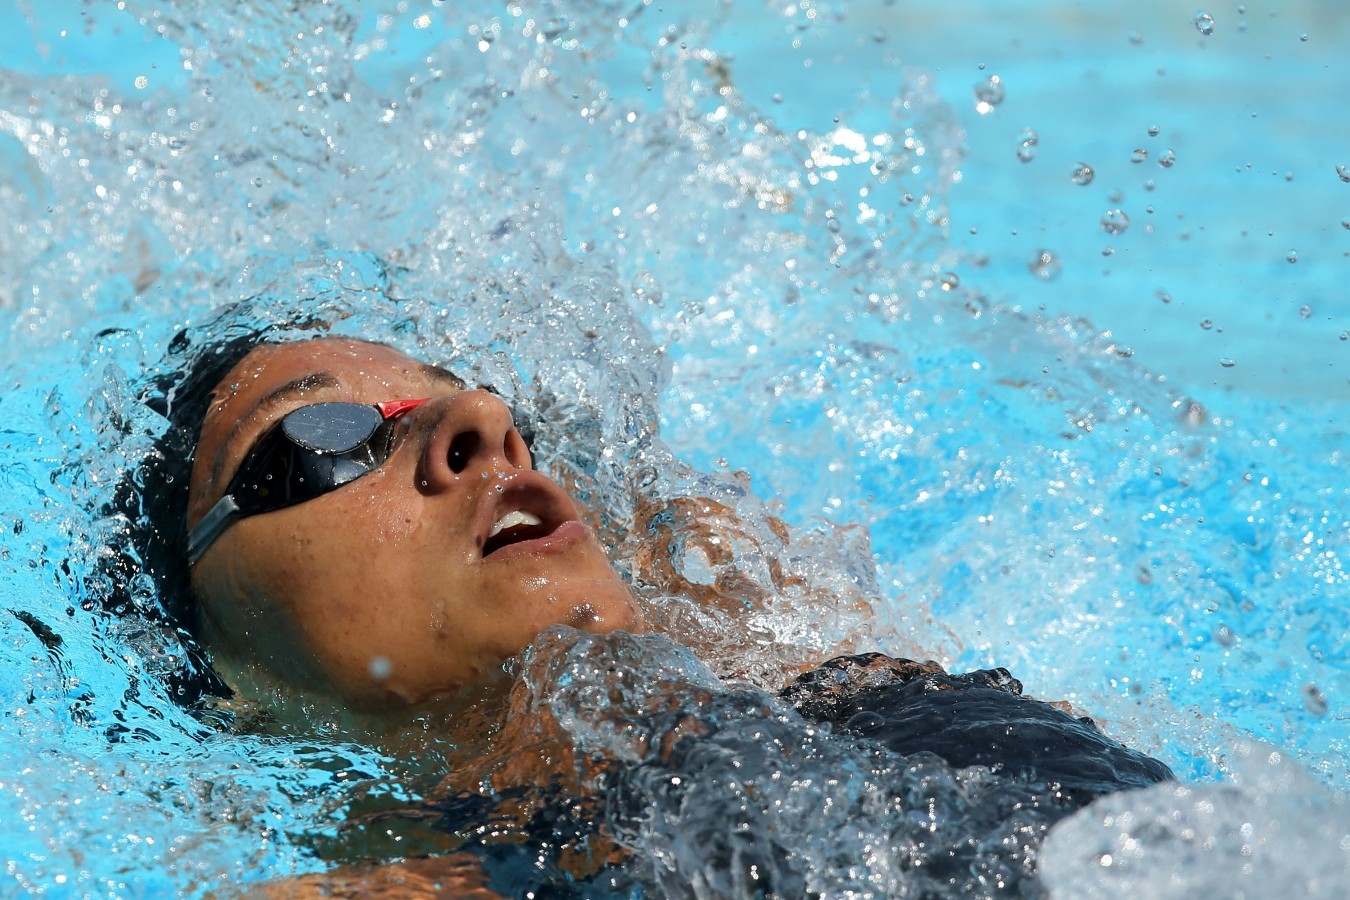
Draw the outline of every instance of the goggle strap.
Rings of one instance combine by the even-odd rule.
[[[387,401],[374,404],[383,419],[387,420],[417,407],[427,402],[431,398],[421,398],[419,399],[411,399]]]
[[[227,494],[217,501],[204,517],[189,533],[187,553],[189,566],[194,565],[207,548],[211,545],[228,524],[238,516],[240,508],[233,496]]]

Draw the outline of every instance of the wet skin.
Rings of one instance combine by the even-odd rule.
[[[368,711],[404,707],[447,696],[493,672],[550,624],[566,624],[593,632],[641,628],[634,601],[567,493],[532,467],[529,452],[502,401],[388,347],[340,338],[259,347],[241,361],[215,390],[194,457],[188,513],[189,529],[219,500],[249,450],[271,425],[299,406],[334,400],[367,403],[427,397],[432,399],[396,420],[396,449],[383,465],[349,484],[298,505],[241,519],[227,528],[192,569],[203,639],[228,680],[250,684],[278,682]],[[508,530],[489,542],[493,524],[516,509],[538,518],[541,525]]]

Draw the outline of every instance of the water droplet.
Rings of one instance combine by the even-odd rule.
[[[1235,366],[1236,362],[1230,358],[1224,357],[1219,360],[1220,366],[1226,368],[1231,368]]]
[[[1302,319],[1308,319],[1312,316],[1313,310],[1309,305],[1304,305],[1298,310]]]
[[[1202,11],[1196,13],[1193,20],[1196,30],[1203,35],[1209,36],[1213,34],[1215,25],[1214,19],[1207,13]]]
[[[1290,263],[1297,263],[1299,257],[1297,251],[1291,248],[1286,255],[1286,260]]]
[[[1034,276],[1043,281],[1050,281],[1058,277],[1062,270],[1062,264],[1056,254],[1049,250],[1041,249],[1036,252],[1029,263],[1029,269]]]
[[[1018,135],[1017,157],[1021,162],[1026,163],[1034,159],[1039,141],[1037,133],[1032,128],[1025,128]]]
[[[995,74],[975,85],[973,89],[976,102],[976,111],[982,115],[991,112],[1001,104],[1005,98],[1005,89],[1000,76]]]
[[[1341,164],[1336,166],[1336,171],[1339,177],[1342,182],[1350,183],[1350,165]]]
[[[955,273],[949,272],[945,272],[941,279],[941,289],[944,291],[952,291],[958,287],[960,283],[959,277]]]
[[[1325,715],[1328,710],[1328,704],[1325,696],[1319,688],[1313,683],[1307,683],[1301,689],[1304,699],[1305,706],[1310,713],[1319,717]]]
[[[1131,155],[1131,162],[1137,164],[1145,162],[1148,158],[1148,151],[1143,148],[1136,148]]]
[[[1156,137],[1160,132],[1160,127],[1157,125],[1152,125],[1148,127],[1147,132],[1150,137]]]
[[[1213,323],[1211,319],[1204,319],[1199,323],[1201,328],[1205,330],[1209,330],[1213,327]]]
[[[369,664],[369,673],[372,678],[378,681],[382,681],[388,678],[392,672],[392,663],[387,657],[376,655],[371,658]]]
[[[1170,168],[1176,163],[1176,153],[1170,148],[1159,155],[1157,162],[1162,168]]]
[[[1128,215],[1122,209],[1116,208],[1107,211],[1101,218],[1101,228],[1107,233],[1113,235],[1119,235],[1128,230],[1130,222]]]
[[[1088,185],[1094,180],[1095,173],[1092,167],[1085,162],[1079,162],[1075,168],[1071,177],[1074,184],[1082,186]]]

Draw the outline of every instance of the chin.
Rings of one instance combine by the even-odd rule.
[[[604,583],[597,584],[596,589],[587,593],[584,599],[574,603],[567,618],[560,623],[591,633],[600,634],[618,630],[641,631],[640,620],[636,604],[626,587],[611,578]]]

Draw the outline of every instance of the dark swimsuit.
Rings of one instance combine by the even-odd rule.
[[[880,743],[904,756],[925,752],[935,754],[953,767],[986,766],[997,774],[1057,785],[1068,807],[1077,808],[1106,793],[1149,786],[1175,777],[1165,764],[1124,746],[1101,733],[1092,719],[1075,717],[1051,704],[1022,697],[1022,684],[1003,667],[957,675],[948,674],[935,663],[919,663],[874,653],[835,658],[801,676],[778,694],[810,721],[831,723],[836,728]]]

